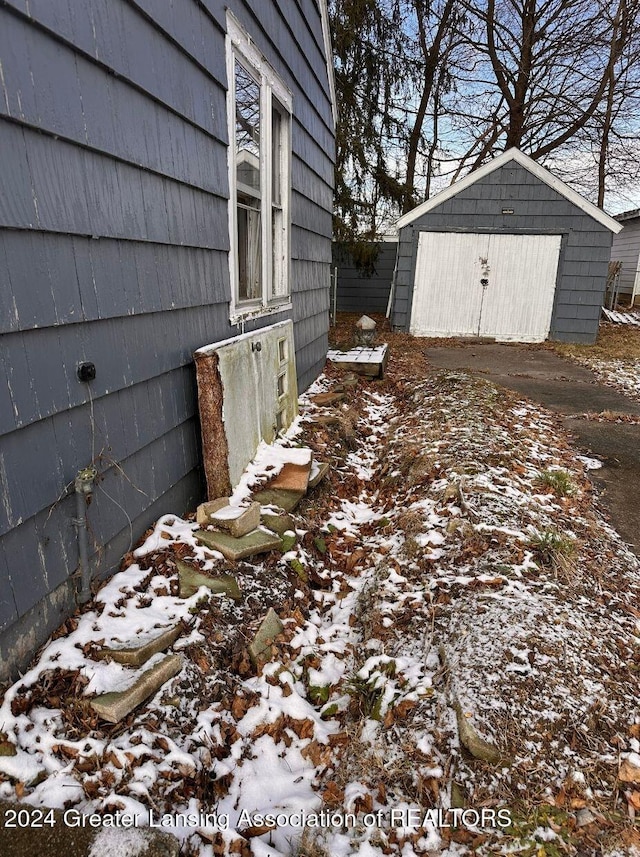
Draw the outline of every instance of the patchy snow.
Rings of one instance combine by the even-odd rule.
[[[577,455],[578,460],[582,462],[586,470],[593,470],[602,468],[603,464],[601,460],[591,457],[581,455]]]
[[[575,455],[556,416],[463,373],[430,372],[420,350],[402,341],[383,382],[360,382],[332,427],[311,422],[321,410],[310,397],[330,388],[336,369],[329,369],[300,400],[305,413],[273,447],[261,447],[230,502],[238,505],[288,461],[309,461],[310,452],[332,466],[328,480],[295,511],[295,545],[233,566],[197,542],[194,522],[165,514],[127,560],[129,566],[102,586],[94,602],[62,627],[21,680],[7,690],[0,711],[0,740],[15,745],[17,756],[0,756],[0,796],[39,806],[72,807],[84,813],[130,813],[143,826],[163,817],[189,857],[231,854],[291,857],[298,853],[351,857],[531,853],[628,854],[635,845],[624,822],[639,795],[634,786],[618,788],[619,764],[640,765],[640,714],[637,703],[637,675],[640,668],[640,567],[637,559],[598,515],[585,473],[592,463]],[[136,671],[95,657],[98,646],[136,644],[177,623],[184,629],[174,646],[185,658],[183,670],[117,727],[102,723],[87,706],[93,694],[130,685]],[[206,573],[236,575],[244,597],[239,604],[202,588],[189,599],[179,598],[176,560],[193,563]],[[271,605],[284,621],[285,631],[274,644],[272,661],[256,671],[247,655],[247,645]],[[458,717],[500,753],[500,764],[477,761],[462,745]],[[99,854],[136,854],[137,841],[101,832]],[[591,846],[594,821],[579,828],[576,813],[586,807],[607,833],[607,847]],[[547,474],[567,473],[567,491],[554,488]]]

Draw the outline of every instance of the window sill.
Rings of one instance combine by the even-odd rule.
[[[241,324],[251,320],[288,311],[292,309],[292,303],[289,297],[283,302],[257,306],[254,305],[245,307],[237,306],[233,308],[230,317],[230,325],[236,325]]]

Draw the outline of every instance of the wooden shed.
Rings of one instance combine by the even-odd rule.
[[[623,226],[520,151],[512,148],[400,218],[397,268],[392,311],[393,327],[426,337],[479,336],[504,341],[539,342],[548,338],[561,341],[591,343],[596,339],[613,237]]]
[[[621,262],[618,290],[618,295],[624,303],[634,304],[640,292],[640,209],[636,209],[616,215],[615,219],[624,227],[620,233],[614,236],[611,252],[611,260]]]

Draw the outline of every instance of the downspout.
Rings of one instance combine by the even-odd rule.
[[[78,594],[78,604],[83,605],[89,602],[92,596],[91,587],[91,578],[89,562],[89,549],[88,524],[86,511],[91,499],[97,472],[96,467],[90,466],[79,471],[75,478],[74,485],[76,496],[76,517],[73,521],[77,534],[81,588]]]

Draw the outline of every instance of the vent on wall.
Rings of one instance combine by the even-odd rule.
[[[213,499],[228,494],[239,480],[245,468],[254,456],[260,441],[273,442],[278,432],[289,426],[297,414],[297,386],[292,321],[287,321],[198,349],[195,356],[204,462],[209,499]]]

